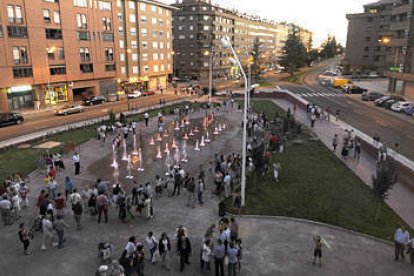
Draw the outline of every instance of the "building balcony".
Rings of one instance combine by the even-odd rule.
[[[407,3],[406,4],[402,4],[401,6],[394,7],[392,10],[392,15],[395,15],[407,13],[411,13],[411,4]]]
[[[400,22],[392,22],[389,29],[391,31],[405,30],[410,28],[410,21],[408,20]]]
[[[408,45],[408,39],[406,38],[395,38],[391,39],[391,40],[389,44],[392,47],[407,47]]]

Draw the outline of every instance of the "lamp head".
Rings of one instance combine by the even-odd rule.
[[[222,47],[224,47],[225,49],[229,49],[231,46],[229,40],[227,36],[226,36],[222,38],[221,37],[221,41]]]
[[[231,62],[234,67],[235,65],[236,67],[237,63],[235,59],[230,57],[230,58],[227,59],[230,61],[230,64]]]

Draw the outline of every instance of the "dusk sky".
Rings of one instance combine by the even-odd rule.
[[[327,37],[329,33],[334,34],[341,43],[345,46],[347,33],[347,21],[345,17],[346,13],[352,13],[363,12],[363,4],[376,2],[376,0],[294,0],[287,1],[283,0],[216,0],[212,2],[228,8],[236,8],[240,11],[259,15],[264,18],[279,21],[284,21],[296,23],[314,32],[314,46],[318,46]],[[166,3],[175,3],[175,0],[160,0]]]

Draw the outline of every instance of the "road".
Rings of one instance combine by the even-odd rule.
[[[303,79],[304,86],[284,83],[279,85],[283,88],[288,89],[304,98],[310,102],[324,108],[329,107],[333,114],[336,110],[340,110],[340,116],[341,120],[371,136],[378,134],[382,140],[390,147],[393,147],[395,143],[399,143],[400,147],[399,152],[407,157],[411,160],[414,160],[414,122],[413,118],[381,108],[375,106],[373,102],[364,102],[360,100],[360,95],[345,95],[340,90],[320,85],[318,75],[322,73],[323,68],[318,68],[305,75]]]
[[[22,124],[0,128],[0,141],[11,139],[15,137],[29,134],[35,132],[61,126],[66,124],[79,122],[104,116],[112,109],[116,113],[124,112],[128,110],[128,104],[127,100],[122,102],[111,102],[100,105],[97,105],[89,107],[85,107],[85,112],[66,116],[56,116],[53,110],[43,111],[39,113],[35,113],[24,115],[25,120]],[[165,95],[157,95],[139,98],[130,101],[130,108],[142,108],[152,106],[159,104],[160,99],[164,99],[168,102],[184,97],[185,96],[178,96],[171,94]]]

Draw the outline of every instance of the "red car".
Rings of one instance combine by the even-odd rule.
[[[155,91],[144,91],[143,93],[142,91],[142,96],[146,96],[155,95]]]

